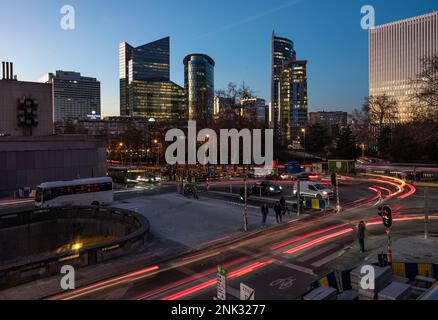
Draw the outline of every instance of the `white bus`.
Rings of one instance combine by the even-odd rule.
[[[64,206],[87,206],[92,205],[96,206],[103,205],[107,205],[113,202],[113,182],[111,177],[103,177],[101,178],[93,178],[68,181],[50,182],[43,183],[37,187],[35,202],[36,207],[44,208]]]

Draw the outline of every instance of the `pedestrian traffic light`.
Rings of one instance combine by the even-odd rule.
[[[245,188],[241,188],[240,191],[240,200],[243,201],[245,200]]]
[[[379,216],[381,216],[383,221],[384,226],[387,228],[391,228],[393,223],[392,214],[392,209],[388,206],[378,207],[379,212]]]

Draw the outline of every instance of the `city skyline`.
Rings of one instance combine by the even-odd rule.
[[[291,39],[299,49],[300,55],[309,61],[309,112],[321,109],[350,111],[361,106],[364,97],[368,95],[368,32],[360,27],[361,15],[360,8],[367,3],[375,7],[377,25],[391,22],[427,13],[438,7],[426,1],[406,1],[402,7],[395,1],[344,1],[343,9],[321,1],[277,1],[271,4],[255,1],[249,9],[243,3],[235,4],[235,13],[228,13],[223,4],[202,4],[198,1],[190,1],[206,14],[197,24],[183,23],[181,16],[185,15],[191,21],[186,4],[173,3],[172,10],[166,10],[165,5],[154,4],[150,9],[156,13],[140,22],[135,19],[121,19],[120,10],[137,18],[144,7],[141,3],[133,2],[129,9],[121,8],[121,4],[110,2],[103,8],[98,5],[75,0],[71,4],[76,9],[76,29],[68,31],[59,28],[59,21],[62,16],[59,11],[64,4],[58,1],[36,5],[28,1],[18,1],[18,4],[8,5],[9,13],[0,23],[0,27],[5,28],[21,13],[20,8],[24,5],[32,8],[33,15],[49,17],[45,19],[34,18],[30,23],[22,23],[13,34],[6,34],[0,50],[1,59],[15,62],[18,79],[34,81],[51,70],[72,70],[98,78],[102,85],[102,115],[107,116],[119,114],[119,103],[117,49],[120,42],[147,43],[170,35],[171,79],[181,86],[184,82],[184,72],[183,57],[192,52],[203,52],[216,60],[215,89],[224,88],[228,82],[241,83],[245,81],[254,90],[257,97],[270,101],[270,36],[273,30],[280,36]],[[80,58],[86,50],[99,51],[99,55],[91,54],[85,59]],[[32,45],[32,59],[26,49]],[[55,47],[48,45],[52,42],[58,43]],[[155,24],[158,28],[145,28]],[[167,13],[169,19],[162,19]],[[325,46],[331,50],[322,50]]]

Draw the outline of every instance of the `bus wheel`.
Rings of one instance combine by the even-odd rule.
[[[99,202],[97,201],[93,201],[91,205],[94,206],[99,206]]]

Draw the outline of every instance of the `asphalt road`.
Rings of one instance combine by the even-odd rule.
[[[356,181],[350,185],[342,187],[344,211],[340,214],[330,214],[314,213],[305,215],[294,221],[260,233],[253,237],[216,248],[201,251],[193,255],[185,257],[156,266],[144,265],[136,272],[104,281],[53,297],[53,299],[173,299],[210,300],[215,296],[216,278],[216,269],[219,264],[228,271],[229,299],[238,299],[239,284],[243,282],[256,290],[256,299],[294,299],[306,292],[308,285],[320,277],[325,265],[337,258],[341,252],[355,241],[355,227],[360,220],[366,220],[375,234],[385,234],[380,224],[376,209],[372,207],[380,196],[384,196],[386,203],[393,207],[395,217],[402,217],[409,214],[423,214],[424,201],[421,188],[414,194],[414,190],[408,186],[401,186],[393,181],[371,176],[369,181]],[[418,221],[403,221],[397,231],[413,234],[422,230]],[[429,207],[436,212],[438,208],[438,191],[433,190],[430,195]]]

